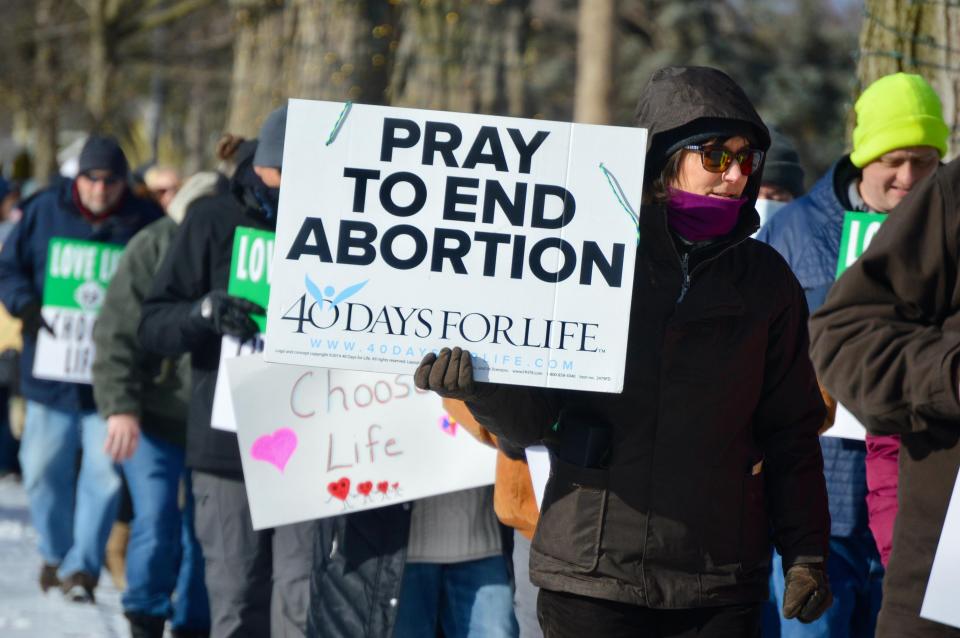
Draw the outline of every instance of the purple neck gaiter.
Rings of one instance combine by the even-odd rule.
[[[727,234],[734,228],[738,219],[740,210],[747,198],[732,199],[706,196],[671,188],[669,192],[667,219],[671,229],[689,242],[698,242],[717,238]]]

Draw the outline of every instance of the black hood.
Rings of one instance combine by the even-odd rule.
[[[255,144],[245,148],[245,156],[239,158],[238,164],[230,183],[231,192],[239,201],[246,215],[264,226],[275,229],[277,220],[277,205],[279,189],[272,189],[267,187],[253,169],[254,152],[256,148]]]
[[[742,89],[728,75],[714,68],[689,66],[664,67],[655,72],[641,93],[635,116],[635,125],[648,129],[644,184],[645,189],[660,175],[672,149],[680,142],[706,133],[721,132],[727,135],[735,132],[747,137],[754,146],[765,151],[770,148],[770,135],[767,128]],[[743,195],[748,198],[749,205],[742,208],[740,225],[749,225],[753,221],[745,219],[751,211],[758,221],[754,207],[761,183],[762,170],[750,176]]]

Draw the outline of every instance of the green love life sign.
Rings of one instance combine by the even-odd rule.
[[[844,222],[840,246],[836,277],[838,277],[864,253],[882,224],[887,218],[886,214],[858,212],[846,212]]]
[[[44,306],[92,312],[98,312],[104,300],[107,288],[116,270],[123,251],[123,247],[111,244],[57,237],[53,237],[49,243],[44,286],[43,301]]]
[[[241,226],[235,232],[228,287],[228,294],[249,300],[266,308],[269,299],[270,285],[270,275],[275,237],[275,233]],[[267,318],[263,315],[252,315],[261,332],[265,332]]]

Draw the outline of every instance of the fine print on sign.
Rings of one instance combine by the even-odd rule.
[[[847,212],[845,215],[836,274],[837,278],[865,252],[876,233],[887,218],[885,214],[857,212]],[[843,404],[838,404],[833,425],[823,433],[823,436],[859,440],[865,440],[866,431],[864,427],[850,411]]]
[[[410,375],[351,372],[264,363],[260,356],[232,358],[225,364],[233,400],[242,465],[255,530],[294,522],[337,515],[490,484],[494,480],[496,451],[478,442],[447,416],[437,395],[417,390]]]
[[[622,388],[646,134],[645,130],[371,106],[292,100],[289,105],[282,185],[264,359],[275,362],[382,372],[411,373],[425,354],[455,344],[471,350],[477,379],[505,383],[619,392]]]
[[[44,284],[42,315],[54,334],[41,329],[38,335],[33,375],[42,379],[88,384],[92,383],[91,367],[94,359],[93,326],[123,251],[122,247],[110,244],[55,237],[50,240]]]

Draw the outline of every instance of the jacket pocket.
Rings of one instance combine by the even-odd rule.
[[[608,470],[585,468],[564,462],[551,454],[551,474],[545,490],[540,517],[532,544],[533,550],[566,563],[584,572],[592,571],[598,563],[601,536],[607,500]]]

